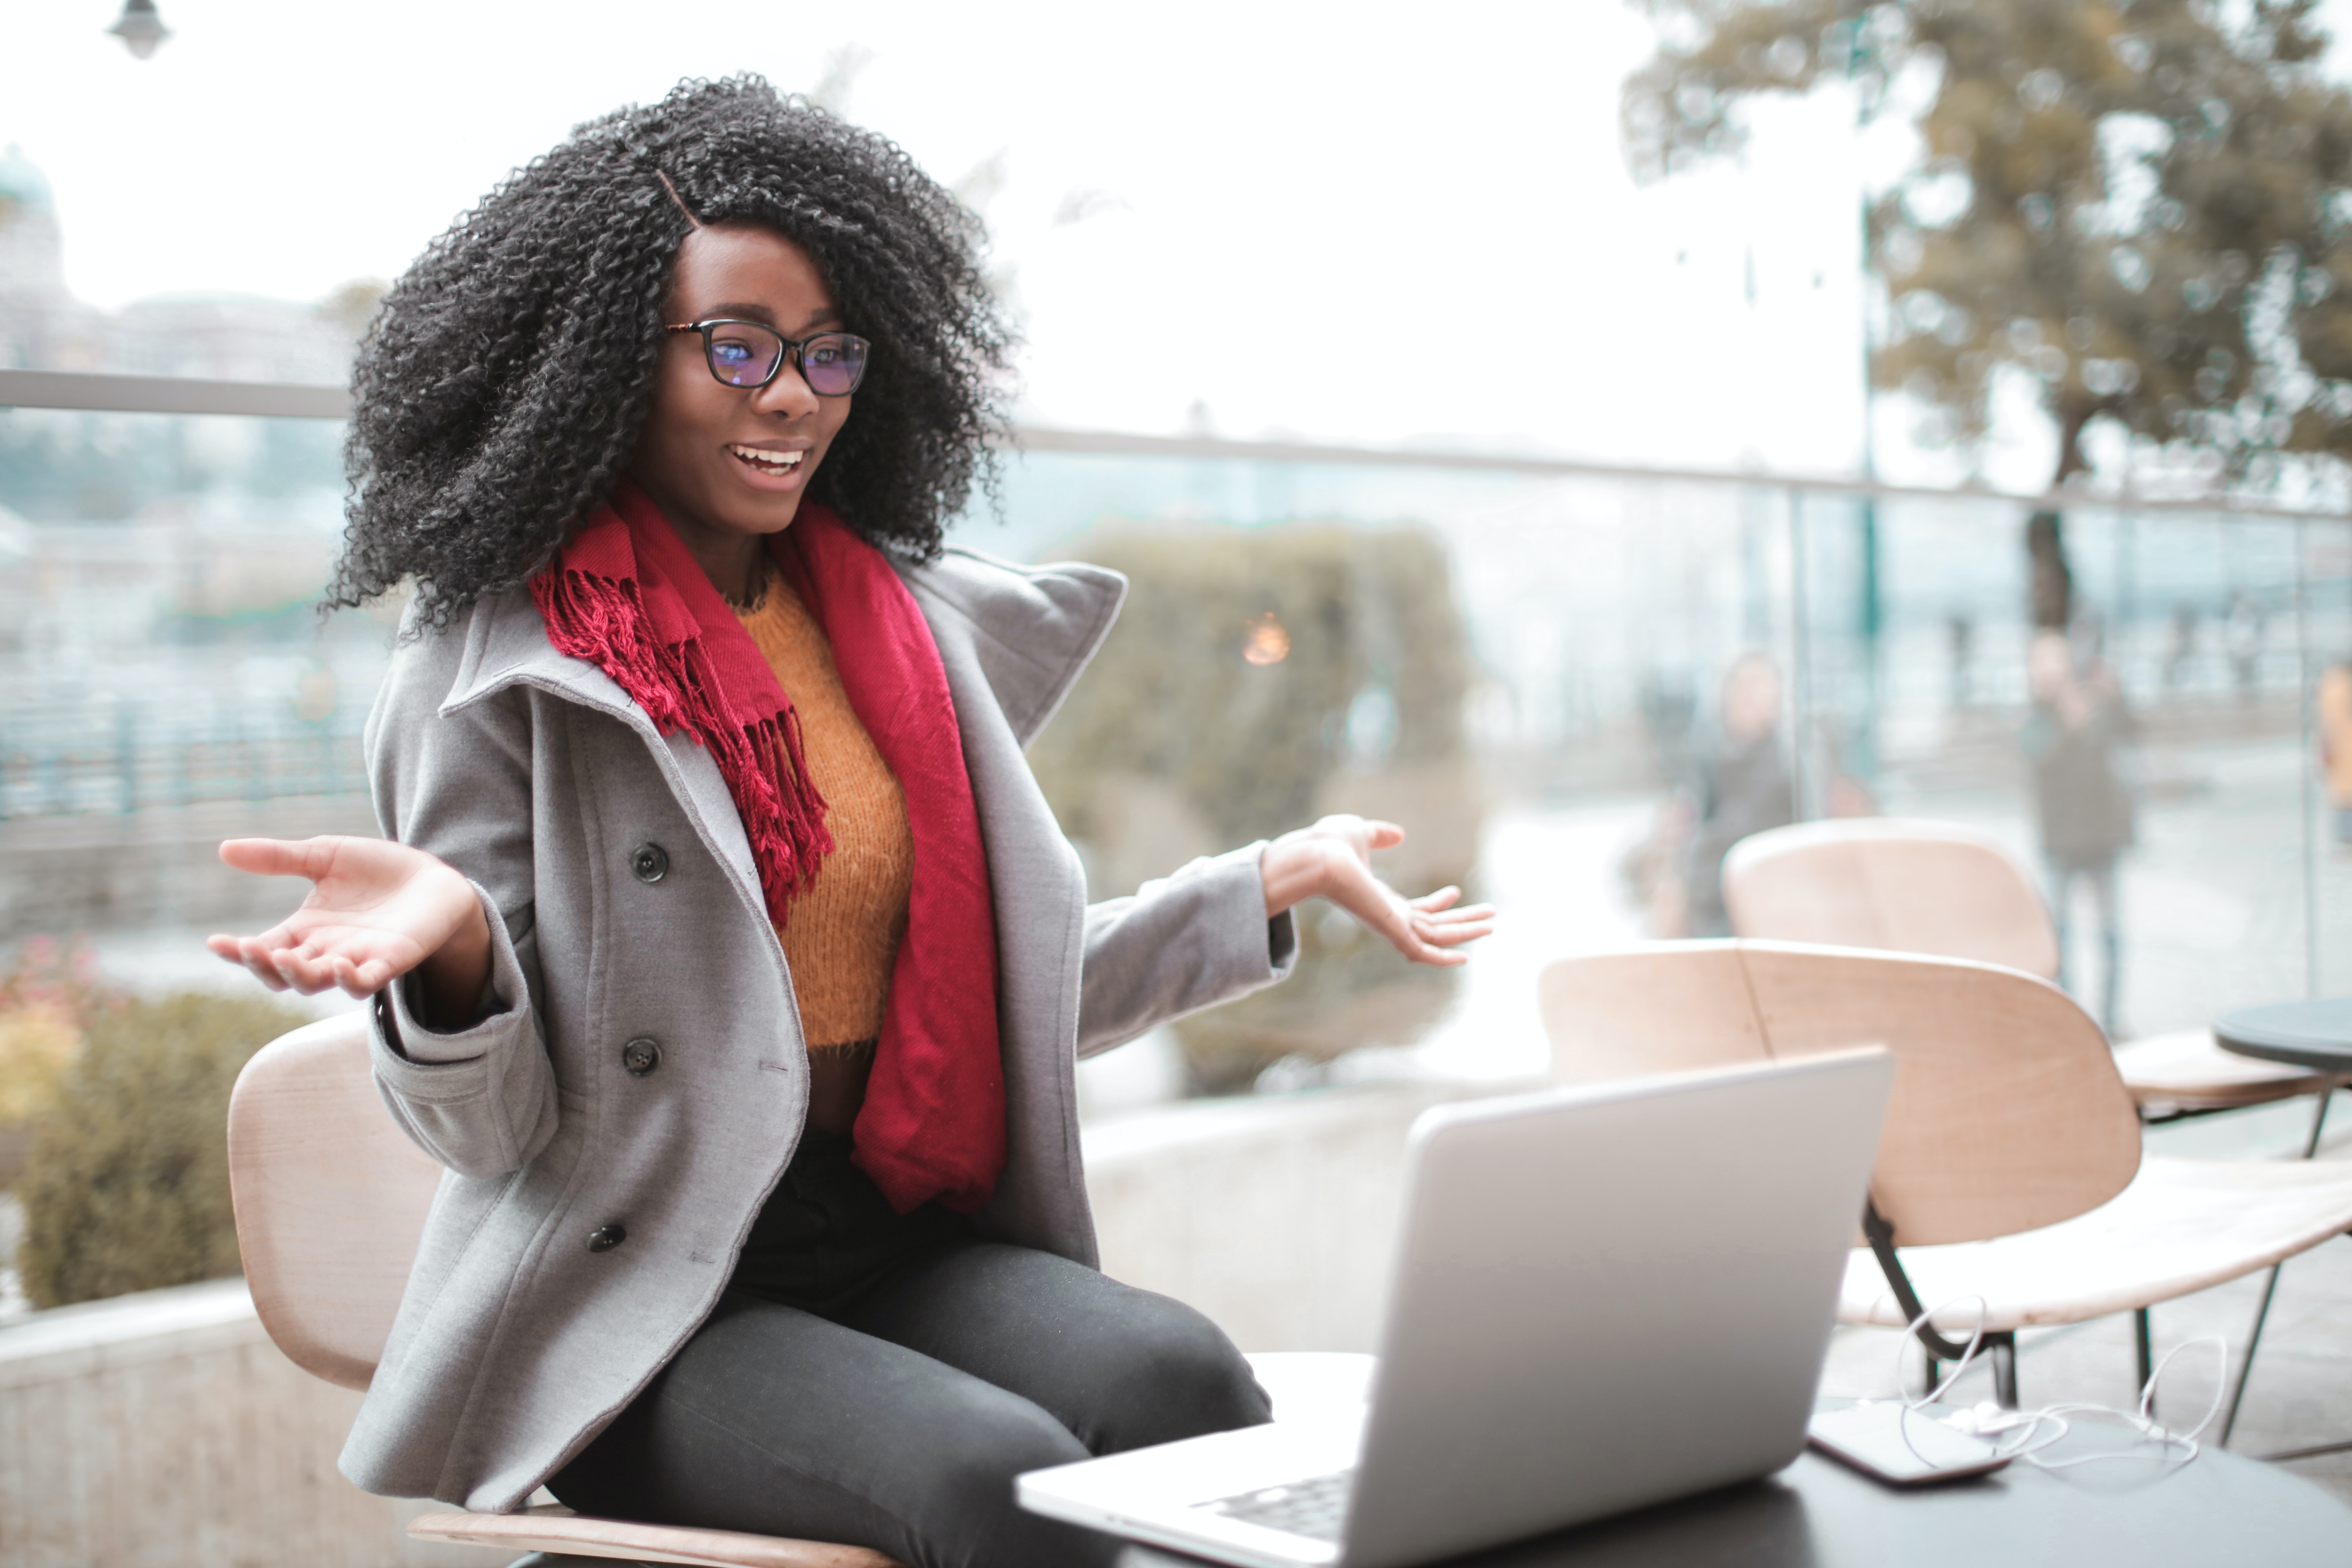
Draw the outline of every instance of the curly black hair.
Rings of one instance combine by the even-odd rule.
[[[572,526],[608,496],[650,411],[672,263],[692,224],[661,178],[703,224],[753,223],[788,237],[811,255],[849,324],[875,345],[853,416],[834,442],[811,491],[868,540],[919,559],[937,554],[944,527],[979,481],[993,483],[991,441],[1003,427],[996,394],[1013,338],[979,268],[979,221],[894,144],[751,76],[682,83],[656,106],[626,108],[577,128],[565,142],[512,175],[430,246],[389,292],[357,356],[346,461],[352,485],[345,543],[327,604],[354,607],[413,578],[423,624],[442,625],[479,596],[517,586],[552,558]]]

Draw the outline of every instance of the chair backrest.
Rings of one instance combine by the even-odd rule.
[[[1758,833],[1733,846],[1722,867],[1723,896],[1736,936],[1923,953],[1998,964],[2050,979],[2057,973],[2059,954],[2053,925],[2031,875],[1997,840],[1965,827],[1930,821],[1856,817],[1805,824]]]
[[[1872,1199],[1902,1246],[1981,1240],[2054,1223],[2099,1206],[2130,1184],[2141,1155],[2139,1120],[2098,1026],[2063,991],[2026,973],[1965,961],[1763,941],[1664,942],[1562,960],[1544,970],[1538,986],[1557,1080],[1580,1081],[1787,1058],[1877,1043],[1894,1053],[1897,1070],[1872,1183]]]
[[[443,1169],[403,1135],[378,1096],[369,1070],[366,1016],[355,1012],[305,1026],[270,1043],[247,1062],[234,1087],[228,1115],[229,1174],[240,1250],[258,1316],[272,1340],[298,1365],[328,1382],[360,1390],[368,1385],[389,1333]]]

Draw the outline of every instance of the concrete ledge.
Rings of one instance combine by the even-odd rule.
[[[498,1568],[512,1554],[409,1541],[406,1521],[433,1505],[369,1497],[345,1480],[333,1466],[361,1397],[301,1373],[266,1339],[241,1279],[149,1292],[37,1314],[0,1331],[0,1562],[11,1568],[194,1568],[198,1565],[301,1564],[306,1568]]]

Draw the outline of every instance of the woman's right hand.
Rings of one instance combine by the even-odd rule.
[[[442,1023],[471,1021],[490,968],[489,935],[478,896],[463,876],[430,853],[381,839],[328,835],[301,841],[253,838],[226,840],[218,851],[225,864],[260,876],[305,876],[314,887],[293,915],[257,936],[213,935],[206,944],[217,956],[243,966],[271,989],[313,994],[338,986],[353,996],[368,996],[412,970],[421,971],[429,1011]]]

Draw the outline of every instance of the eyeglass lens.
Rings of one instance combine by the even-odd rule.
[[[708,359],[713,374],[725,384],[740,387],[759,387],[773,378],[788,341],[772,330],[752,322],[729,321],[711,325],[708,337]],[[864,340],[848,333],[823,333],[803,341],[800,355],[801,373],[812,390],[821,395],[838,396],[852,394],[862,378],[867,346]]]

